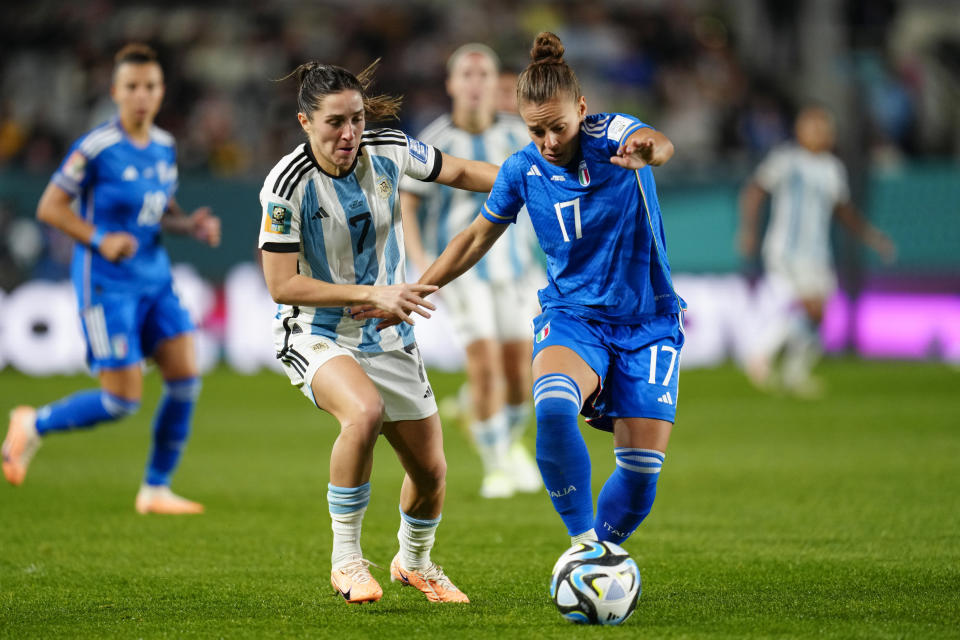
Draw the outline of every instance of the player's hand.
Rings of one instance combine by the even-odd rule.
[[[400,324],[401,321],[398,317],[394,316],[393,317],[387,318],[380,322],[376,327],[376,331],[382,331],[390,327]]]
[[[415,313],[426,318],[431,318],[429,310],[435,310],[436,306],[423,297],[437,290],[438,286],[415,283],[402,283],[388,286],[376,286],[372,287],[370,303],[350,309],[350,315],[356,319],[379,318],[386,320],[397,319],[411,325],[415,324],[414,319],[410,315]]]
[[[136,239],[132,234],[125,232],[111,232],[105,234],[100,242],[98,252],[107,260],[111,262],[116,262],[133,256],[136,252],[138,247],[138,243]]]
[[[610,158],[611,163],[627,169],[640,169],[653,162],[655,150],[655,144],[653,139],[649,138],[640,141],[633,139],[628,139],[626,143],[618,148],[616,155]]]
[[[389,312],[370,306],[363,307],[356,307],[352,309],[351,317],[355,319],[360,319],[379,318],[382,320],[376,327],[377,332],[399,324],[404,321],[398,316]]]
[[[220,244],[221,236],[221,222],[219,218],[213,215],[210,207],[200,207],[192,212],[189,216],[191,235],[196,239],[207,244],[212,247],[216,247]]]
[[[363,320],[371,318],[379,318],[382,320],[376,327],[377,332],[399,324],[404,321],[396,315],[369,305],[351,308],[351,318]]]

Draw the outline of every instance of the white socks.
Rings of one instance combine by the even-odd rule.
[[[474,441],[483,463],[485,473],[488,474],[493,471],[505,471],[507,467],[507,456],[511,442],[506,413],[502,411],[483,421],[476,421],[470,426]]]
[[[575,545],[582,542],[591,541],[597,541],[598,537],[594,529],[590,527],[590,529],[586,531],[575,536],[571,536],[571,546]]]
[[[436,530],[441,519],[440,515],[434,519],[418,519],[406,514],[400,509],[401,521],[398,533],[398,540],[400,544],[400,561],[403,567],[408,570],[426,569],[430,564],[430,552],[434,544]]]
[[[508,429],[511,444],[521,438],[528,424],[531,414],[531,407],[529,403],[523,403],[518,405],[507,404],[504,409],[508,424]]]
[[[333,536],[333,549],[331,557],[332,567],[335,571],[340,565],[357,556],[363,557],[360,545],[361,525],[370,497],[370,486],[368,482],[358,487],[349,488],[339,487],[329,484],[327,497],[332,524]]]

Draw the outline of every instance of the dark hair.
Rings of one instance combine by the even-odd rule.
[[[571,67],[563,60],[564,48],[560,40],[555,34],[548,32],[541,32],[536,37],[530,52],[531,62],[519,76],[517,84],[517,92],[518,102],[525,103],[541,104],[550,100],[560,92],[566,92],[576,101],[582,96],[578,80]]]
[[[372,83],[373,75],[381,59],[377,59],[359,74],[355,75],[342,67],[311,61],[300,65],[281,80],[294,76],[298,84],[298,110],[311,119],[313,111],[319,109],[325,96],[347,90],[355,90],[361,93],[366,119],[375,121],[398,117],[402,101],[402,97],[385,95],[370,96],[366,95],[366,90]]]
[[[155,50],[145,44],[139,43],[129,43],[121,48],[114,56],[115,69],[125,63],[139,64],[154,63],[159,64]]]

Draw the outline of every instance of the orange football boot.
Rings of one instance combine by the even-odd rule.
[[[357,556],[331,572],[331,583],[334,589],[349,603],[375,602],[381,599],[383,592],[381,587],[371,574],[369,568],[370,562],[361,557]]]
[[[460,590],[451,581],[444,573],[441,567],[431,561],[427,569],[417,570],[407,570],[400,566],[400,556],[398,552],[391,564],[391,581],[399,581],[402,586],[411,586],[415,587],[425,594],[428,600],[432,602],[446,602],[469,603],[469,598]]]
[[[173,493],[168,486],[152,486],[143,484],[138,492],[135,502],[135,508],[138,513],[143,514],[149,513],[171,515],[194,514],[200,514],[204,512],[204,505],[191,501]]]
[[[16,486],[20,485],[24,480],[30,462],[41,444],[41,439],[36,429],[36,410],[28,406],[18,406],[11,411],[7,434],[2,446],[2,469],[7,481]]]

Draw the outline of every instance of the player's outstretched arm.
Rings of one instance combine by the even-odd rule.
[[[618,149],[616,155],[611,157],[611,163],[632,170],[643,168],[648,165],[653,166],[660,166],[667,162],[672,156],[674,152],[673,143],[662,133],[648,127],[644,127],[631,134],[624,143]]]
[[[441,287],[465,272],[479,261],[506,230],[509,225],[490,222],[485,216],[479,214],[470,225],[451,240],[441,254],[420,278],[419,283],[434,285]]]
[[[754,181],[750,181],[741,191],[739,200],[740,214],[740,223],[737,238],[737,248],[741,256],[748,259],[756,255],[759,243],[758,234],[761,207],[767,196],[767,192]]]
[[[857,237],[865,244],[875,251],[886,263],[892,263],[896,258],[896,246],[888,236],[870,223],[852,203],[848,201],[836,205],[834,212],[838,219]]]
[[[136,253],[138,244],[134,236],[125,232],[111,232],[107,233],[82,219],[76,214],[71,206],[73,197],[51,181],[47,186],[39,201],[36,214],[37,219],[63,232],[75,240],[96,250],[107,260],[114,262],[130,257]]]
[[[490,163],[463,159],[443,153],[441,170],[436,179],[438,183],[465,190],[480,192],[489,192],[495,182],[499,167]]]
[[[219,246],[221,238],[221,223],[219,218],[212,213],[211,207],[201,207],[187,215],[175,200],[171,197],[166,211],[161,220],[161,227],[166,232],[190,236],[213,247]]]
[[[297,273],[298,254],[262,251],[263,268],[266,284],[273,300],[279,304],[298,305],[317,307],[367,306],[378,309],[412,325],[414,321],[410,314],[416,313],[428,319],[435,306],[422,297],[436,290],[436,286],[406,283],[384,286],[333,284],[305,276]]]

